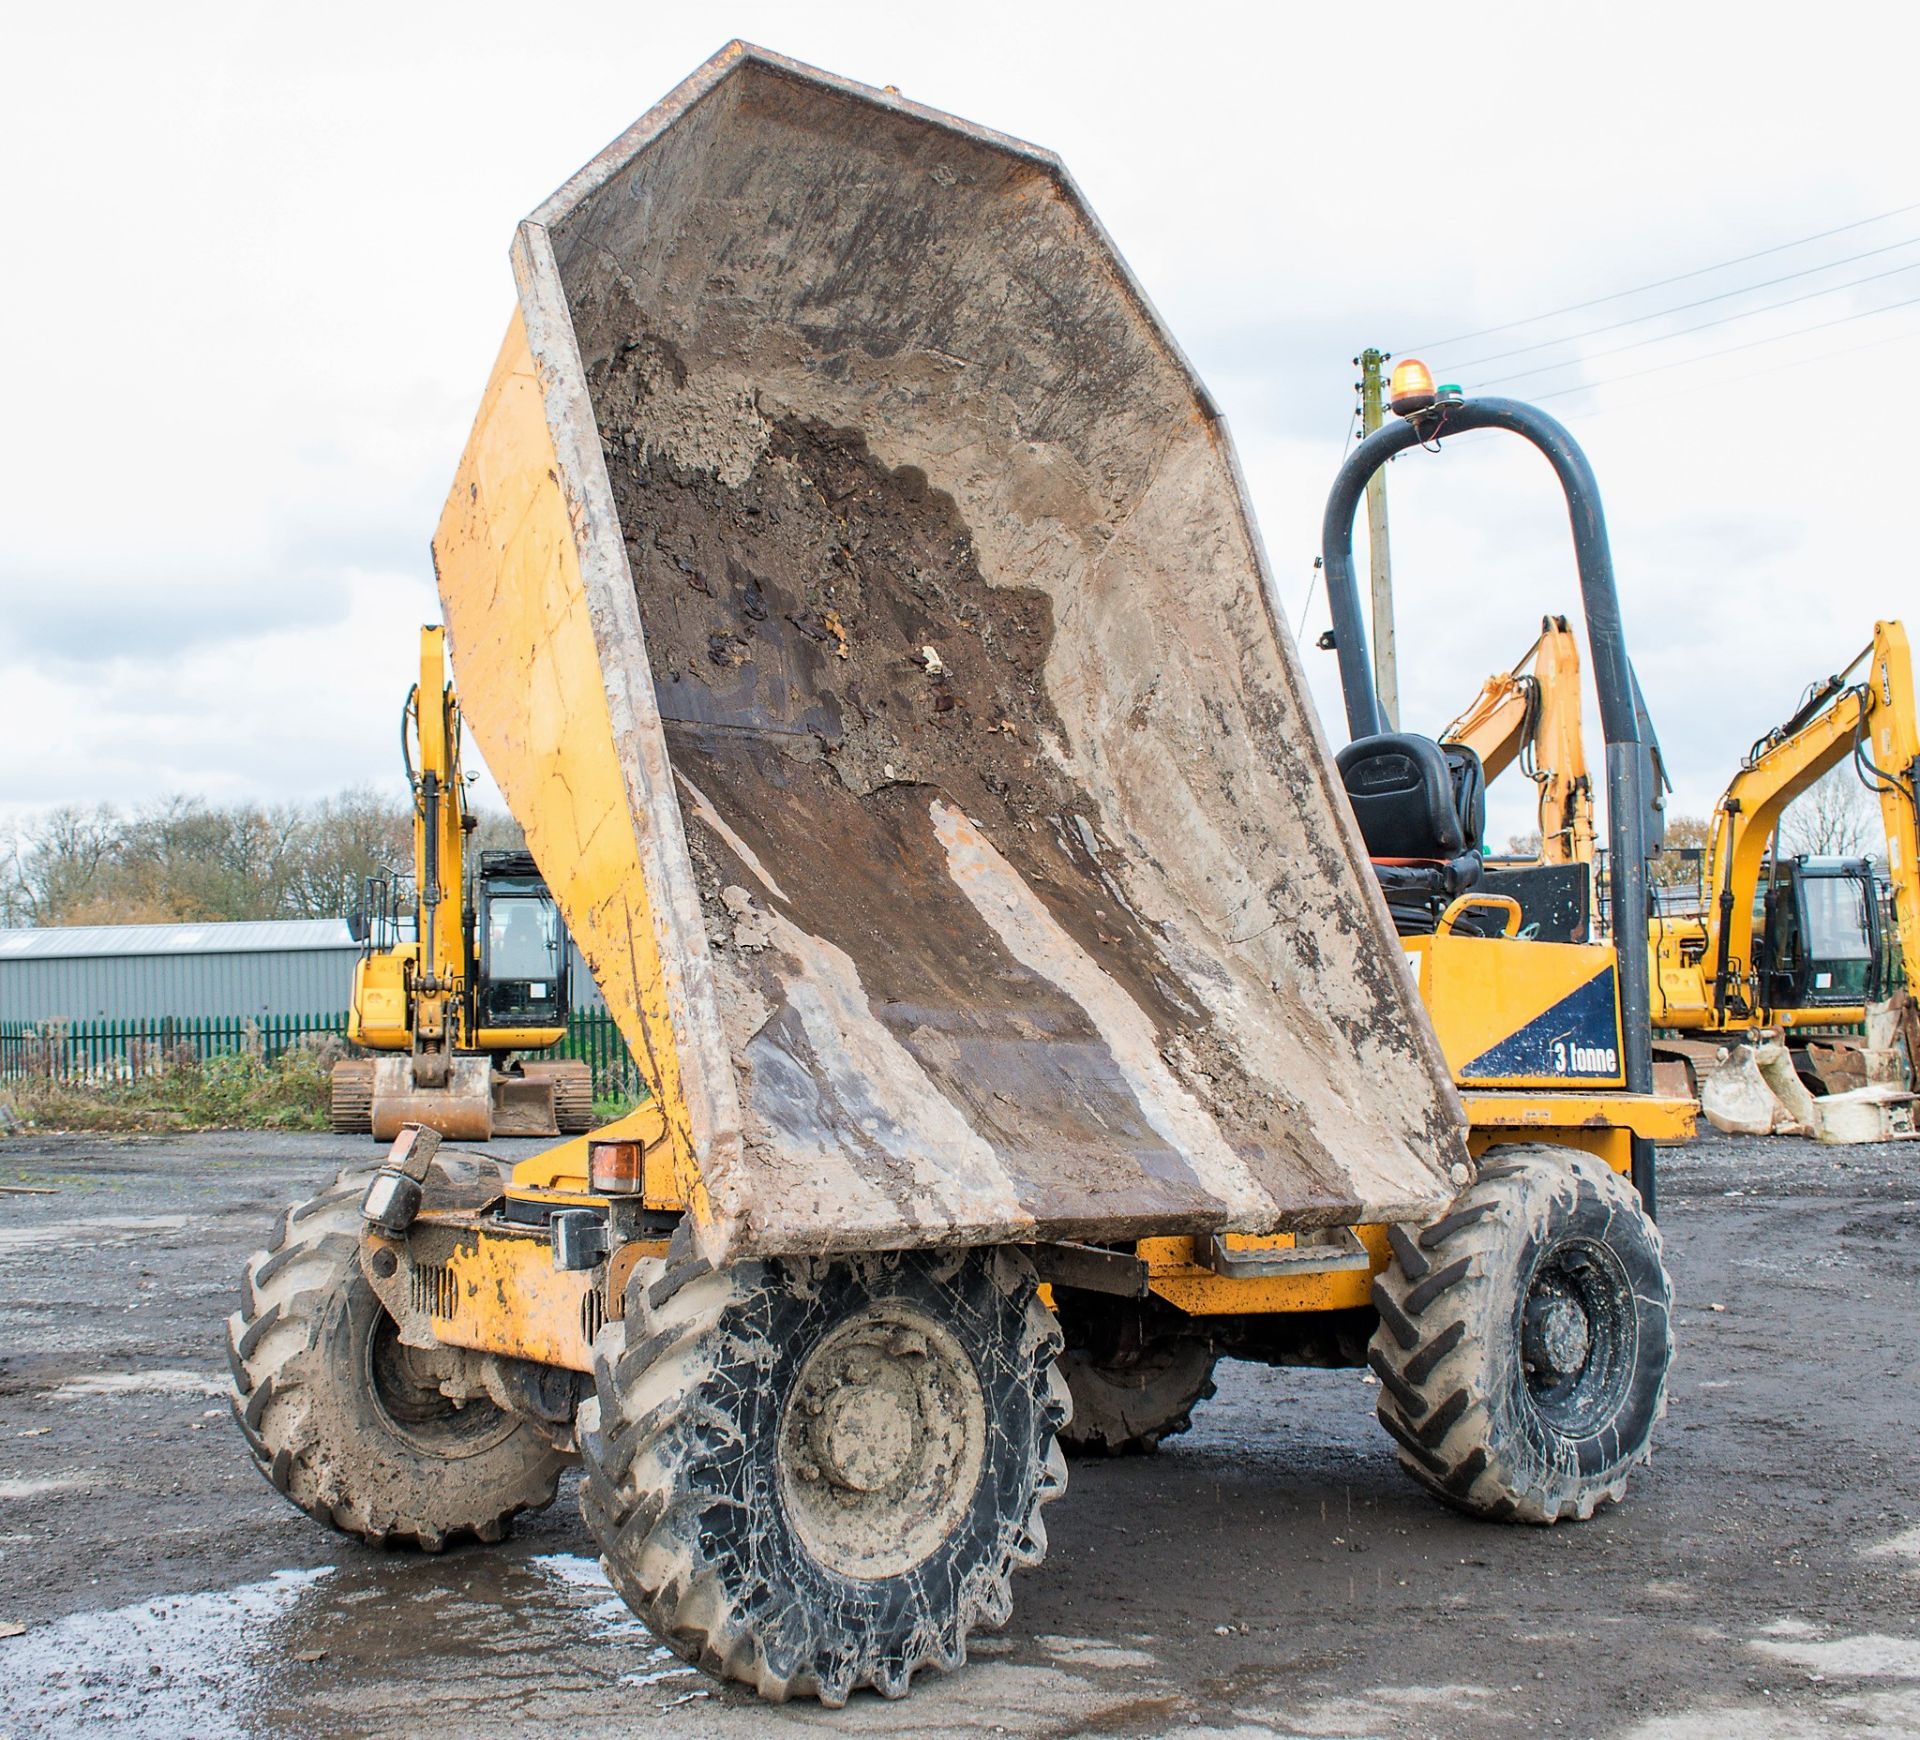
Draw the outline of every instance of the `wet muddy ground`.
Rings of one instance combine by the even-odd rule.
[[[505,1545],[430,1558],[368,1551],[327,1534],[289,1508],[256,1476],[226,1415],[222,1326],[240,1264],[285,1201],[311,1192],[367,1146],[335,1137],[17,1138],[0,1144],[0,1180],[56,1193],[0,1196],[0,1735],[749,1735],[779,1731],[1150,1735],[1793,1737],[1920,1733],[1920,1339],[1920,1146],[1841,1150],[1713,1137],[1665,1157],[1664,1221],[1679,1300],[1673,1403],[1656,1458],[1616,1513],[1551,1532],[1475,1524],[1438,1510],[1398,1473],[1362,1375],[1224,1367],[1219,1395],[1158,1458],[1076,1467],[1068,1494],[1048,1512],[1053,1554],[1018,1584],[1014,1622],[954,1678],[924,1677],[904,1706],[862,1696],[844,1711],[766,1710],[679,1667],[608,1593],[568,1486]]]

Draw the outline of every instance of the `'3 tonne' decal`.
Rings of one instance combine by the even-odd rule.
[[[1617,1079],[1621,1072],[1613,967],[1608,966],[1522,1027],[1472,1059],[1460,1072],[1462,1079],[1520,1078]]]

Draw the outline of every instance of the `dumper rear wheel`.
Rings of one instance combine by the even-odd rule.
[[[1089,1457],[1149,1454],[1165,1439],[1190,1429],[1192,1408],[1213,1395],[1214,1350],[1180,1313],[1131,1301],[1120,1302],[1067,1294],[1057,1300],[1067,1344],[1059,1362],[1072,1397],[1072,1418],[1060,1435],[1068,1455]]]
[[[534,1424],[502,1409],[486,1395],[476,1357],[454,1348],[407,1348],[358,1265],[360,1206],[371,1172],[345,1172],[328,1191],[284,1215],[274,1244],[250,1259],[243,1278],[243,1308],[228,1320],[234,1411],[257,1466],[273,1486],[318,1521],[372,1544],[404,1544],[434,1552],[463,1535],[497,1542],[516,1512],[550,1504],[566,1460]]]
[[[607,1326],[596,1348],[597,1399],[582,1408],[583,1506],[615,1588],[666,1644],[708,1673],[744,1682],[772,1701],[805,1694],[837,1707],[862,1686],[898,1697],[921,1666],[958,1667],[975,1624],[1001,1625],[1011,1612],[1011,1571],[1040,1562],[1047,1544],[1040,1508],[1064,1488],[1065,1468],[1055,1438],[1069,1404],[1054,1364],[1060,1340],[1025,1258],[1007,1250],[754,1262],[716,1273],[694,1264],[641,1263],[627,1287],[625,1317]]]
[[[1589,1517],[1598,1505],[1622,1498],[1630,1470],[1648,1457],[1652,1430],[1663,1413],[1671,1353],[1670,1290],[1658,1233],[1630,1184],[1595,1157],[1563,1147],[1503,1144],[1482,1160],[1479,1177],[1438,1221],[1423,1230],[1391,1229],[1392,1261],[1373,1286],[1380,1319],[1368,1359],[1381,1384],[1378,1411],[1412,1477],[1454,1506],[1483,1516],[1540,1523]]]

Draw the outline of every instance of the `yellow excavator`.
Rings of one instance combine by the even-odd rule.
[[[1882,867],[1891,886],[1893,915],[1908,987],[1920,986],[1920,815],[1915,784],[1920,778],[1920,734],[1908,637],[1900,621],[1876,622],[1872,642],[1842,671],[1816,684],[1793,715],[1755,741],[1715,808],[1705,873],[1705,910],[1693,917],[1658,916],[1652,921],[1653,1019],[1658,1026],[1691,1034],[1717,1035],[1778,1026],[1791,1042],[1796,1029],[1853,1025],[1890,990],[1877,879]],[[1887,848],[1884,867],[1873,860],[1780,853],[1775,839],[1785,808],[1825,774],[1849,761],[1879,802]]]
[[[1591,865],[1596,843],[1594,793],[1584,754],[1579,651],[1566,616],[1548,615],[1542,617],[1540,637],[1509,670],[1489,676],[1472,703],[1440,733],[1439,742],[1471,749],[1477,754],[1489,785],[1515,761],[1538,789],[1539,863]]]
[[[410,1122],[462,1140],[575,1133],[592,1127],[592,1068],[580,1061],[523,1061],[515,1054],[547,1049],[565,1038],[570,1004],[570,951],[557,909],[531,854],[524,851],[483,851],[469,876],[467,844],[475,826],[460,765],[462,724],[458,698],[445,676],[445,629],[428,625],[421,630],[420,677],[402,712],[402,752],[413,797],[414,868],[411,879],[370,877],[362,906],[349,916],[349,928],[363,949],[354,971],[347,1035],[350,1044],[378,1055],[337,1062],[330,1083],[332,1129],[390,1141]]]
[[[1906,983],[1920,984],[1920,824],[1916,824],[1914,760],[1920,750],[1909,645],[1902,623],[1887,620],[1846,670],[1814,684],[1793,716],[1755,742],[1716,805],[1704,881],[1708,899],[1697,915],[1656,914],[1649,920],[1653,1019],[1656,1027],[1707,1040],[1777,1026],[1787,1039],[1803,1075],[1820,1078],[1796,1035],[1859,1024],[1868,1005],[1887,996],[1894,945],[1885,934],[1878,882],[1887,880]],[[1516,760],[1540,788],[1541,862],[1592,861],[1591,796],[1582,747],[1578,652],[1564,618],[1547,617],[1540,640],[1510,670],[1488,677],[1474,701],[1441,735],[1441,741],[1475,749],[1491,780]],[[1877,794],[1884,826],[1885,859],[1779,853],[1776,836],[1786,806],[1850,757],[1863,783]],[[1668,1044],[1655,1053],[1693,1068],[1707,1059]]]

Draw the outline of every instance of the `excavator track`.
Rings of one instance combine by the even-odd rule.
[[[546,1083],[551,1088],[554,1123],[559,1134],[581,1134],[593,1128],[593,1080],[590,1063],[574,1060],[553,1061],[524,1065],[526,1079]]]
[[[335,1064],[330,1079],[330,1126],[335,1134],[371,1134],[375,1067],[371,1059],[346,1059]]]

